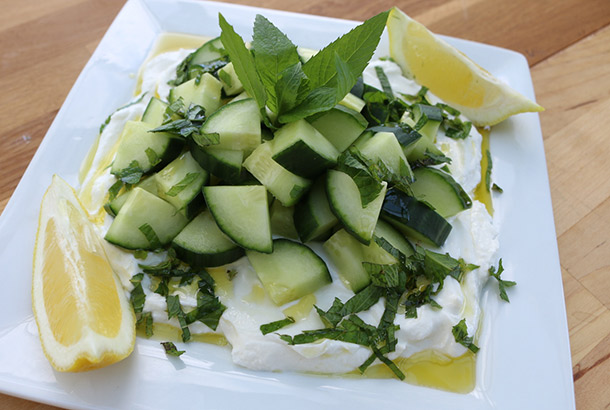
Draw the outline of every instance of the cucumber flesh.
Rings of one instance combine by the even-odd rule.
[[[198,81],[194,78],[175,87],[170,90],[169,101],[174,102],[181,98],[187,108],[192,104],[202,106],[208,116],[217,111],[221,104],[221,94],[222,84],[214,77],[208,73],[204,73]]]
[[[365,207],[362,207],[360,193],[357,185],[349,175],[343,172],[335,170],[330,170],[327,175],[326,188],[331,210],[342,224],[346,230],[356,237],[361,242],[367,245],[370,243],[384,200],[387,184],[383,181],[383,187],[378,196]]]
[[[204,204],[201,188],[208,181],[209,177],[208,172],[201,168],[198,163],[194,160],[190,152],[186,152],[177,158],[156,174],[156,179],[158,196],[171,204],[189,219],[191,219],[200,211]]]
[[[232,241],[219,229],[212,215],[209,210],[205,210],[193,219],[172,241],[172,246],[176,251],[178,256],[193,267],[197,268],[202,267],[212,267],[221,266],[234,261],[241,257],[245,254],[244,250]]]
[[[267,193],[265,187],[258,185],[250,186],[207,186],[202,189],[207,205],[220,229],[237,244],[247,249],[252,249],[260,252],[271,253],[273,249],[269,215]]]
[[[222,180],[232,184],[237,183],[242,179],[242,165],[244,154],[242,150],[232,150],[213,147],[208,147],[204,148],[195,143],[191,140],[189,143],[193,157],[203,169],[216,176]]]
[[[165,112],[168,106],[168,104],[155,97],[152,97],[149,102],[142,116],[142,122],[149,125],[153,127],[159,127],[164,121]]]
[[[390,132],[378,132],[370,139],[363,144],[360,150],[363,155],[374,163],[379,161],[383,162],[388,169],[394,174],[406,177],[410,180],[413,180],[413,174],[399,143],[394,133]]]
[[[134,187],[138,187],[147,191],[154,195],[158,196],[158,192],[156,178],[156,174],[153,174],[141,180]],[[123,192],[111,201],[109,205],[114,214],[117,215],[133,191],[133,189],[130,189]]]
[[[231,96],[236,95],[244,91],[243,86],[236,73],[234,68],[233,63],[229,63],[218,71],[218,76],[223,86],[223,90],[227,96]]]
[[[341,229],[333,234],[324,244],[323,246],[343,283],[355,293],[361,290],[370,284],[371,280],[362,263],[367,262],[379,264],[393,264],[398,261],[374,242],[372,242],[368,245],[364,245],[345,230]]]
[[[403,234],[396,229],[390,224],[382,219],[379,219],[375,228],[374,235],[375,238],[381,238],[385,240],[393,247],[397,249],[406,257],[408,257],[414,254],[414,250],[413,246],[403,235]]]
[[[341,105],[337,105],[332,109],[320,116],[314,119],[310,124],[315,128],[327,139],[332,143],[339,152],[342,152],[350,146],[366,128],[368,124],[367,120],[359,112]]]
[[[183,140],[170,134],[162,132],[156,133],[148,132],[153,128],[148,124],[137,121],[127,121],[120,137],[119,145],[116,156],[112,164],[111,173],[120,178],[131,169],[135,168],[145,174],[161,168],[177,156],[180,152],[184,143]]]
[[[309,180],[296,175],[290,172],[273,160],[272,155],[273,148],[272,147],[274,141],[270,141],[260,145],[244,162],[243,165],[258,181],[264,185],[271,194],[285,206],[292,206],[297,203],[309,188],[312,182]]]
[[[285,239],[275,239],[273,245],[274,253],[266,254],[249,250],[246,253],[260,280],[272,301],[277,305],[282,305],[307,295],[332,282],[331,276],[325,263],[318,255],[305,245]]]
[[[270,218],[272,234],[292,239],[298,239],[299,237],[293,220],[294,216],[294,207],[284,207],[279,200],[274,200],[270,209]]]
[[[109,242],[127,249],[138,249],[153,250],[169,243],[187,224],[188,220],[170,204],[162,199],[136,186],[108,230],[104,238]]]
[[[442,217],[447,218],[472,207],[472,201],[468,195],[461,186],[448,174],[438,169],[425,167],[421,167],[414,170],[415,180],[411,185],[414,196],[419,200],[427,203],[439,213]]]
[[[249,98],[226,104],[210,116],[208,118],[201,128],[201,132],[205,134],[210,134],[217,133],[221,142],[213,147],[218,149],[241,150],[247,155],[257,148],[261,143],[261,118],[258,106],[253,99]]]

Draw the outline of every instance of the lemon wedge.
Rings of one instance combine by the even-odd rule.
[[[42,201],[34,253],[32,291],[32,304],[42,346],[45,354],[54,368],[59,371],[84,371],[109,365],[125,358],[132,352],[135,341],[135,317],[127,297],[111,268],[100,239],[87,214],[72,188],[58,176],[54,176],[51,184],[44,196]]]
[[[528,99],[494,77],[459,51],[431,32],[424,26],[411,18],[396,7],[391,10],[387,23],[390,46],[390,55],[402,69],[404,75],[427,87],[431,92],[447,103],[460,111],[477,126],[489,126],[494,125],[515,114],[527,112],[538,112],[544,110],[541,106]]]

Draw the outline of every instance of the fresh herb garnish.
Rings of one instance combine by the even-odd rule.
[[[383,92],[387,94],[389,98],[394,98],[394,96],[391,85],[387,76],[385,72],[381,66],[375,66],[375,70],[383,91]]]
[[[167,355],[178,357],[184,353],[186,352],[182,350],[180,351],[179,351],[173,342],[161,342],[160,344],[162,345]]]
[[[183,179],[171,187],[166,193],[167,196],[174,197],[176,196],[190,185],[195,181],[200,178],[202,174],[198,173],[187,173]]]
[[[154,249],[159,248],[162,246],[161,242],[158,236],[152,227],[147,223],[145,223],[138,228],[141,233],[145,236],[150,245],[150,248]]]
[[[295,322],[295,321],[292,317],[288,316],[286,318],[268,323],[260,326],[261,333],[264,335],[274,332],[278,330]]]
[[[118,178],[124,183],[132,185],[138,183],[143,176],[144,172],[137,160],[133,160],[129,165],[129,166],[113,174]]]
[[[300,60],[294,45],[288,38],[270,22],[262,16],[257,16],[254,26],[253,53],[247,49],[243,40],[226,21],[223,16],[219,15],[222,41],[230,58],[234,63],[236,73],[246,90],[256,101],[267,126],[273,127],[269,122],[265,112],[266,105],[277,114],[278,121],[282,124],[298,120],[331,109],[352,89],[371,57],[378,43],[389,12],[384,12],[364,22],[317,53],[303,65]]]
[[[497,269],[493,266],[490,267],[488,271],[490,275],[495,278],[498,282],[500,298],[506,302],[510,302],[506,290],[507,288],[512,287],[516,285],[516,281],[509,281],[501,279],[500,275],[503,273],[504,269],[502,263],[502,259],[500,259],[499,264]]]
[[[475,345],[473,341],[473,337],[468,335],[468,331],[465,319],[463,319],[452,328],[452,333],[456,342],[462,345],[467,348],[474,353],[476,353],[479,351],[479,347]]]

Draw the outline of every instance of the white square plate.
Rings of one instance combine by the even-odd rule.
[[[0,392],[71,408],[263,408],[391,408],[390,404],[422,409],[512,409],[521,408],[574,409],[574,400],[567,326],[560,270],[540,124],[537,114],[523,114],[510,119],[493,129],[494,178],[504,191],[496,205],[501,224],[500,251],[506,269],[505,278],[517,280],[518,286],[510,290],[511,304],[499,303],[495,291],[489,292],[477,365],[477,384],[473,393],[462,395],[414,386],[394,380],[353,379],[285,373],[259,373],[233,366],[228,349],[206,344],[190,344],[181,359],[167,358],[157,341],[138,340],[134,353],[121,363],[85,374],[66,374],[54,372],[41,351],[31,309],[30,288],[32,254],[41,197],[55,172],[76,186],[79,166],[106,116],[131,98],[135,84],[135,75],[160,32],[182,32],[214,36],[218,34],[218,11],[244,36],[249,38],[255,14],[264,14],[301,47],[319,48],[355,26],[355,22],[224,4],[188,1],[152,0],[129,0],[110,28],[70,92],[0,219],[0,259],[2,268],[0,294],[3,307],[0,317]],[[516,52],[451,38],[447,40],[473,58],[476,62],[526,96],[535,98],[526,58]],[[377,54],[387,56],[387,39],[383,40]]]

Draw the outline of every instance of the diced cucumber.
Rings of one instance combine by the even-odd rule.
[[[181,151],[184,141],[178,137],[162,132],[148,132],[153,128],[148,124],[137,121],[127,121],[121,135],[117,153],[112,165],[111,173],[120,178],[134,168],[145,174],[161,168],[176,157]]]
[[[410,180],[413,180],[413,174],[400,145],[394,133],[390,132],[378,132],[371,138],[363,144],[360,150],[363,155],[374,163],[382,161],[388,169],[394,174],[406,177]]]
[[[327,183],[326,188],[331,210],[335,214],[346,230],[356,237],[361,242],[368,245],[371,241],[377,220],[383,204],[386,191],[387,184],[383,181],[383,187],[378,196],[364,207],[362,205],[360,193],[357,185],[349,175],[340,171],[334,170],[330,170],[327,175]]]
[[[326,182],[325,178],[320,178],[314,184],[308,193],[306,197],[295,206],[294,219],[294,225],[302,242],[307,242],[313,240],[319,240],[329,233],[330,229],[337,224],[338,220],[331,211],[326,193]]]
[[[290,172],[273,160],[272,155],[272,146],[274,141],[270,141],[260,145],[244,162],[243,165],[256,179],[266,187],[269,192],[285,206],[291,206],[297,203],[301,197],[305,194],[311,184],[311,181],[296,175]]]
[[[201,132],[207,134],[217,133],[220,138],[220,142],[213,148],[236,150],[242,150],[247,155],[255,149],[261,144],[261,118],[258,106],[253,99],[248,98],[226,104],[208,118],[201,128]]]
[[[156,179],[158,191],[158,196],[170,203],[181,212],[189,219],[193,217],[201,210],[204,205],[203,194],[202,196],[201,189],[208,180],[209,176],[208,172],[201,168],[198,163],[194,160],[190,152],[186,152],[177,158],[156,174]]]
[[[232,184],[237,183],[242,179],[242,173],[243,151],[218,148],[214,147],[216,146],[203,148],[190,139],[189,144],[194,159],[198,162],[201,167],[222,180]]]
[[[335,165],[339,154],[337,150],[324,136],[305,120],[300,120],[287,124],[275,132],[273,141],[273,159],[282,166],[289,171],[304,178],[311,178],[316,176],[328,168]]]
[[[220,229],[237,244],[245,248],[267,253],[271,253],[273,249],[267,194],[265,187],[258,185],[250,186],[204,186],[203,192],[207,205]]]
[[[241,257],[245,254],[244,250],[232,241],[219,229],[212,215],[208,209],[197,216],[176,236],[172,242],[172,246],[176,251],[178,256],[183,260],[195,268],[204,267],[212,267],[221,266],[234,261]]]
[[[367,120],[358,112],[342,105],[338,105],[312,121],[311,125],[315,128],[327,139],[332,143],[339,152],[342,152],[350,146],[366,128],[368,124]]]
[[[460,184],[455,181],[452,176],[438,169],[425,167],[421,167],[414,170],[415,180],[411,185],[414,196],[419,200],[425,202],[434,208],[442,217],[446,218],[454,215],[472,206],[472,201],[468,195],[463,189]]]
[[[159,127],[163,123],[164,119],[165,112],[167,108],[168,104],[155,97],[152,97],[149,102],[143,114],[142,118],[142,122],[149,125],[154,128]]]
[[[358,97],[350,93],[348,93],[339,103],[339,104],[358,112],[361,112],[365,105],[366,105],[365,101]]]
[[[191,66],[205,64],[218,59],[225,57],[227,54],[221,41],[219,36],[215,38],[210,40],[205,43],[193,53],[190,63]]]
[[[154,195],[158,196],[157,184],[156,179],[156,173],[148,177],[144,178],[133,187],[138,187],[147,191]],[[130,189],[123,192],[111,201],[110,200],[109,206],[115,215],[117,215],[133,191],[133,189]]]
[[[294,215],[294,207],[284,207],[279,200],[274,200],[270,209],[270,218],[272,234],[294,239],[298,239],[298,236],[293,219]]]
[[[442,111],[439,107],[422,104],[414,104],[413,109],[414,119],[415,123],[419,122],[420,118],[425,115],[427,120],[424,126],[418,130],[420,134],[421,134],[433,143],[436,141],[436,136],[441,123],[443,119]]]
[[[244,90],[243,86],[236,73],[232,61],[218,71],[218,76],[223,86],[223,89],[226,95],[229,96],[235,95],[240,93]]]
[[[449,223],[429,206],[413,197],[409,196],[401,191],[392,188],[387,192],[381,213],[382,217],[396,227],[406,235],[412,239],[426,243],[433,246],[442,246],[450,232],[452,228]]]
[[[333,234],[324,244],[323,246],[328,255],[330,260],[335,266],[338,274],[343,283],[355,293],[361,290],[369,284],[372,280],[361,263],[366,262],[381,264],[393,264],[398,261],[374,242],[372,242],[368,245],[364,245],[345,230],[341,229]]]
[[[246,253],[260,280],[272,301],[277,305],[282,305],[312,293],[332,281],[328,268],[322,259],[307,246],[285,239],[275,239],[273,243],[274,252],[270,254],[266,254],[249,250]]]
[[[222,84],[214,77],[208,73],[204,73],[201,77],[199,82],[194,78],[175,87],[170,90],[169,97],[170,103],[177,101],[181,97],[186,108],[193,104],[201,106],[205,109],[206,115],[210,115],[217,111],[221,104],[221,94]]]
[[[379,219],[375,228],[374,235],[375,238],[381,238],[387,241],[391,245],[395,248],[399,250],[402,254],[408,257],[414,254],[414,249],[410,242],[404,237],[402,233],[397,230],[390,224],[382,219]]]
[[[153,250],[169,243],[187,224],[188,220],[170,204],[162,199],[136,186],[132,191],[129,197],[112,223],[104,238],[109,242],[127,249],[140,249]]]

